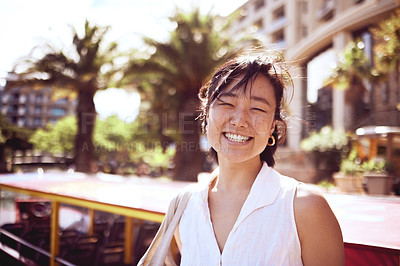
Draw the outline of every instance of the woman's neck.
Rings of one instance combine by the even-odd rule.
[[[217,179],[213,186],[213,190],[225,191],[226,192],[245,189],[249,191],[262,166],[261,160],[251,160],[244,162],[239,163],[219,159],[219,174]]]

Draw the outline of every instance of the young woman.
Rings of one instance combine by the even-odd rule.
[[[209,83],[201,88],[200,93],[203,126],[211,147],[211,151],[220,166],[213,172],[211,181],[206,185],[193,190],[175,231],[175,235],[181,255],[181,265],[344,265],[343,241],[340,228],[336,219],[324,197],[296,180],[282,175],[272,169],[275,163],[273,156],[279,143],[284,139],[286,127],[281,115],[285,91],[291,83],[290,77],[285,70],[283,61],[279,55],[264,53],[237,57],[217,69]]]

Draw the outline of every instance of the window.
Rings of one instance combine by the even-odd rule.
[[[10,100],[14,101],[18,101],[20,96],[19,93],[16,93],[12,94],[12,95]]]
[[[306,37],[308,34],[308,29],[307,25],[304,25],[303,23],[302,28],[302,37]]]
[[[333,0],[325,0],[322,6],[318,12],[317,11],[317,16],[320,20],[325,21],[332,19],[334,15],[335,4]]]
[[[264,0],[257,0],[255,3],[255,10],[257,10],[263,7],[264,5]]]
[[[285,11],[284,6],[282,6],[280,7],[273,12],[273,16],[274,20],[284,19],[285,17]]]
[[[60,98],[62,99],[57,99],[59,100],[55,101],[55,103],[60,104],[64,104],[68,103],[68,98]]]
[[[257,31],[261,29],[263,25],[263,22],[261,18],[260,20],[256,21],[253,25],[253,26],[255,29],[255,31]]]
[[[41,114],[42,112],[42,107],[40,106],[35,106],[34,113],[37,114]]]
[[[35,118],[34,119],[34,126],[37,127],[42,126],[42,119],[37,117]]]
[[[302,10],[304,14],[307,14],[308,12],[308,2],[305,0],[301,2],[302,4]]]
[[[41,103],[43,100],[43,95],[41,94],[37,94],[39,95],[36,95],[35,99],[37,103]]]
[[[62,108],[52,108],[51,110],[51,114],[54,116],[65,116],[66,114],[66,110]]]
[[[284,31],[282,30],[277,31],[273,36],[273,40],[275,44],[276,43],[280,44],[285,43]]]
[[[7,110],[8,113],[12,113],[12,112],[16,111],[16,109],[14,105],[10,105]]]

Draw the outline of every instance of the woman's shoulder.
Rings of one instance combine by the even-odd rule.
[[[295,211],[297,218],[308,218],[303,220],[308,220],[312,217],[317,218],[322,216],[331,215],[332,211],[327,201],[321,192],[317,189],[307,184],[300,183],[298,184],[294,202]]]
[[[343,257],[343,240],[339,224],[325,197],[317,189],[305,184],[300,184],[298,187],[294,202],[295,219],[302,248],[302,252],[303,260],[308,262],[322,260],[326,261],[329,257],[333,265],[342,265]],[[314,251],[319,248],[321,251],[317,257]]]
[[[297,187],[297,191],[295,200],[296,200],[299,207],[307,207],[318,206],[322,204],[327,204],[327,202],[325,198],[321,192],[316,188],[310,185],[304,184],[305,183],[300,183]]]

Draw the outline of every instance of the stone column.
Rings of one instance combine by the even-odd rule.
[[[300,143],[302,138],[302,134],[304,125],[301,121],[305,120],[304,119],[304,114],[305,110],[304,103],[304,83],[305,77],[301,66],[294,66],[292,71],[290,73],[293,79],[294,84],[293,92],[293,96],[292,100],[289,105],[289,116],[287,138],[288,149],[289,148],[296,151],[300,150]]]
[[[351,107],[345,103],[345,91],[343,90],[333,89],[333,125],[334,129],[346,129],[350,128],[351,122],[353,116]],[[338,55],[342,54],[346,45],[353,39],[350,32],[343,31],[336,34],[333,38],[333,48]]]

